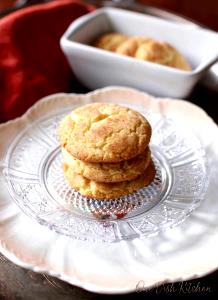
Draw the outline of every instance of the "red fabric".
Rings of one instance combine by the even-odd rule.
[[[59,40],[61,36],[72,21],[82,15],[91,11],[93,7],[71,0],[57,0],[49,3],[32,6],[18,11],[7,16],[0,20],[0,121],[3,122],[21,115],[35,102],[42,97],[46,95],[58,92],[68,92],[73,76],[69,66],[59,46]]]

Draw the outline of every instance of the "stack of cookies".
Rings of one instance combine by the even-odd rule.
[[[75,189],[85,196],[100,199],[111,199],[130,194],[141,188],[149,185],[155,177],[155,170],[148,145],[151,137],[151,127],[147,120],[139,113],[128,108],[109,103],[93,103],[76,109],[62,120],[59,130],[59,136],[63,157],[63,169],[65,177],[71,187]]]

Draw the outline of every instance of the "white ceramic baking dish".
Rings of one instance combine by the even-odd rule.
[[[134,87],[151,93],[155,95],[162,96],[181,98],[187,97],[197,82],[210,66],[218,60],[218,35],[214,32],[192,25],[180,24],[147,15],[114,8],[103,8],[79,18],[71,24],[62,37],[60,43],[63,50],[77,78],[86,86],[91,89],[94,89],[110,85],[120,85]],[[114,31],[132,36],[137,35],[146,36],[165,41],[171,44],[185,56],[192,66],[192,71],[184,71],[153,63],[117,54],[90,46],[90,43],[101,34]]]

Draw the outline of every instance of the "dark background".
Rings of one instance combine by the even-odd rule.
[[[218,293],[218,271],[212,273],[202,278],[182,283],[169,284],[156,288],[138,293],[133,293],[125,295],[115,295],[111,296],[105,295],[100,295],[86,291],[63,282],[55,278],[42,274],[38,274],[14,265],[0,254],[0,299],[9,300],[54,300],[59,299],[63,300],[76,299],[80,300],[87,299],[93,300],[104,299],[133,299],[159,298],[164,296],[177,298],[186,297],[192,298],[196,296],[202,298],[210,296],[216,296]],[[191,18],[214,30],[218,31],[218,0],[177,0],[142,0],[139,2],[171,10]],[[190,96],[189,100],[204,108],[211,117],[218,123],[218,106],[216,101],[218,101],[218,89],[210,89],[200,82]],[[87,90],[78,83],[73,91],[78,92],[83,92]],[[30,0],[28,5],[44,2],[44,1]],[[4,0],[0,0],[0,10],[2,9]],[[7,0],[7,6],[14,0]],[[197,286],[201,287],[201,292],[198,293]],[[183,289],[184,285],[187,288]]]
[[[218,31],[218,0],[138,0],[138,2],[170,10],[177,13],[181,14],[194,19],[194,20],[199,22],[209,27],[214,30]],[[4,8],[4,7],[8,7],[12,5],[17,0],[0,0],[0,10]],[[29,4],[49,2],[49,0],[28,0]],[[102,2],[101,0],[98,2]],[[18,0],[21,1],[23,0]],[[63,0],[58,0],[61,1]]]
[[[216,0],[140,0],[141,3],[148,4],[162,8],[168,9],[175,12],[194,19],[194,20],[199,22],[209,27],[214,30],[218,31],[218,1]]]

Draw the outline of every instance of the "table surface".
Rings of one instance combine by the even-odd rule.
[[[45,274],[39,274],[15,265],[0,254],[0,299],[9,300],[54,300],[59,299],[63,300],[76,299],[80,300],[87,299],[102,299],[102,295],[92,293],[66,283],[60,280]],[[218,279],[218,271],[217,271],[202,278],[189,281],[182,283],[168,284],[146,291],[124,295],[104,296],[104,299],[142,299],[146,297],[156,298],[164,295],[177,296],[199,296],[218,295],[218,289],[217,283]],[[218,125],[218,106],[216,101],[218,100],[218,90],[213,90],[201,83],[196,86],[196,87],[188,100],[202,107],[214,120]],[[72,85],[72,92],[86,92],[87,90],[77,82]],[[195,289],[195,287],[200,287],[200,289]]]

